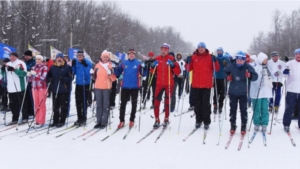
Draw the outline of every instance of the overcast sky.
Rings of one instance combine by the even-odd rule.
[[[206,43],[207,48],[212,51],[216,50],[219,47],[223,47],[226,52],[234,53],[239,50],[247,51],[254,35],[261,31],[267,32],[271,30],[272,14],[277,8],[286,14],[290,14],[292,10],[300,10],[300,1],[249,1],[244,1],[194,1],[117,1],[117,3],[123,11],[128,13],[135,18],[140,19],[146,26],[172,26],[184,36],[184,40],[192,42],[196,48],[197,44],[202,41]]]

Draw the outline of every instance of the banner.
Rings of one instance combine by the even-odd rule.
[[[62,52],[51,46],[50,47],[50,55],[52,60],[55,60],[56,59],[56,55],[59,53],[63,53]]]
[[[127,59],[127,55],[125,53],[117,52],[116,51],[116,55],[120,61],[128,60]]]
[[[87,53],[85,49],[83,49],[84,55],[85,58],[89,60],[93,63],[94,63],[91,58],[89,54]]]
[[[28,45],[28,50],[32,51],[32,55],[35,56],[42,53],[39,52],[39,51],[34,48],[29,44]]]
[[[77,58],[76,57],[77,50],[78,51],[81,49],[73,48],[69,48],[68,53],[69,59],[72,60],[73,58]]]
[[[0,59],[9,58],[9,54],[12,52],[16,52],[16,49],[12,47],[2,43],[0,43]]]

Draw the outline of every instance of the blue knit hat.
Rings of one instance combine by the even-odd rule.
[[[300,54],[300,48],[299,48],[294,51],[294,55],[299,54]]]
[[[217,52],[220,51],[223,53],[224,52],[222,47],[219,47],[217,50]]]
[[[206,44],[204,42],[200,42],[197,47],[199,48],[200,47],[206,48]]]
[[[64,58],[64,54],[62,53],[58,53],[56,56],[57,59],[59,57]]]
[[[240,51],[236,54],[236,59],[239,60],[246,60],[246,56],[244,52]]]

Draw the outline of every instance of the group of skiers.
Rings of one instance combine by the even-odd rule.
[[[75,58],[69,61],[62,53],[57,54],[53,64],[40,55],[33,57],[30,50],[24,52],[24,62],[18,58],[18,54],[14,52],[10,53],[10,57],[4,60],[0,75],[5,89],[2,95],[9,95],[9,106],[12,112],[12,120],[10,124],[27,123],[29,116],[34,115],[36,125],[44,125],[46,117],[46,98],[49,92],[52,92],[52,102],[53,110],[50,127],[60,127],[64,126],[69,115],[72,86],[72,82],[75,77],[75,99],[77,114],[77,121],[73,124],[81,126],[87,124],[87,108],[96,104],[96,112],[97,124],[93,127],[103,129],[108,125],[110,111],[115,105],[115,99],[118,83],[121,87],[120,96],[120,121],[118,129],[125,127],[125,114],[127,102],[131,100],[131,110],[128,124],[131,129],[135,124],[135,119],[139,101],[139,110],[146,109],[146,100],[151,100],[150,109],[154,108],[154,123],[153,128],[166,127],[169,123],[170,112],[175,112],[176,96],[178,96],[179,101],[189,92],[190,110],[194,110],[196,120],[195,127],[199,128],[203,125],[207,131],[211,122],[211,111],[221,119],[226,98],[228,93],[230,112],[231,133],[234,133],[237,127],[236,120],[238,106],[241,113],[241,134],[245,134],[247,125],[253,118],[254,130],[258,132],[261,126],[262,132],[266,132],[269,121],[269,112],[274,113],[276,119],[280,105],[284,85],[286,90],[286,105],[283,120],[284,130],[289,133],[289,128],[296,103],[300,104],[300,49],[295,50],[294,59],[285,63],[279,59],[279,54],[275,51],[271,53],[270,61],[265,53],[251,56],[241,51],[237,52],[233,58],[220,47],[216,52],[216,56],[208,51],[205,43],[200,42],[194,52],[184,60],[181,53],[174,54],[167,43],[162,44],[160,53],[156,58],[153,52],[148,52],[149,59],[143,62],[138,60],[134,49],[128,49],[128,59],[119,63],[111,60],[112,53],[104,50],[95,65],[85,57],[82,51],[78,51]],[[164,117],[161,125],[160,112],[160,105],[164,95]],[[248,116],[248,108],[252,102],[253,115],[251,120]],[[2,99],[4,110],[7,111],[7,100]],[[95,104],[91,104],[92,92],[93,91]],[[214,94],[212,103],[210,98],[212,89]],[[300,127],[300,119],[297,126]]]

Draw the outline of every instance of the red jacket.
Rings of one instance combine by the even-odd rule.
[[[173,56],[169,55],[168,55],[164,57],[160,56],[158,56],[154,59],[158,61],[158,64],[155,71],[156,71],[156,84],[161,85],[169,85],[169,75],[168,71],[169,65],[167,65],[167,63],[168,59],[172,60],[174,64],[174,68],[170,68],[170,85],[174,85],[174,79],[173,81],[174,74],[177,75],[179,75],[181,70],[180,69],[178,64],[175,60]],[[154,69],[152,67],[151,69],[151,73],[153,73]]]
[[[213,70],[214,72],[213,65],[212,56],[210,55],[208,50],[202,54],[198,53],[197,49],[192,56],[191,58],[191,62],[189,67],[189,71],[193,71],[192,78],[192,87],[195,88],[212,88],[213,84]],[[220,68],[218,61],[217,60],[214,64],[215,66],[216,72],[218,72]]]

